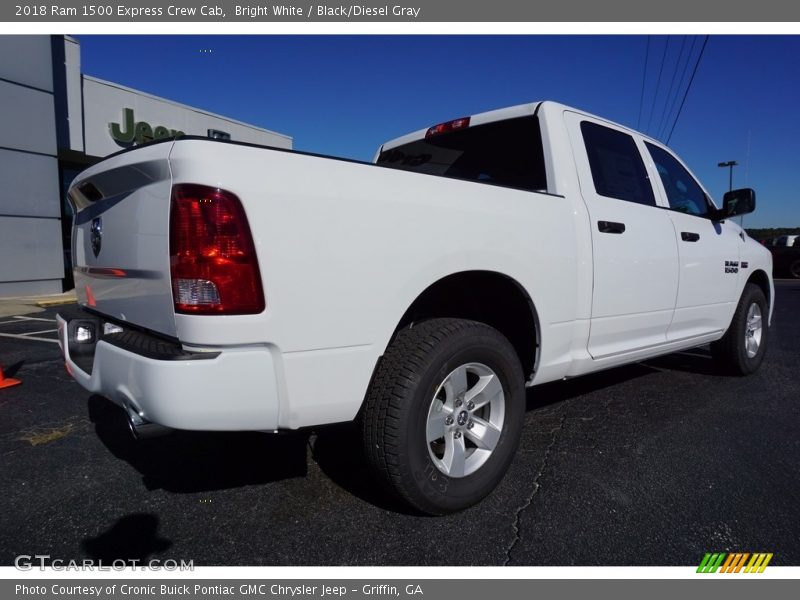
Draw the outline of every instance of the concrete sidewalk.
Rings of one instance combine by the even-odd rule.
[[[75,303],[77,301],[74,289],[61,294],[32,296],[27,296],[8,298],[0,298],[0,317],[18,316],[43,312],[46,308],[59,305]]]

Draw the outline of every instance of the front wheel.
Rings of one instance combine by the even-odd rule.
[[[712,353],[725,369],[739,375],[748,375],[756,371],[763,360],[767,345],[768,335],[768,305],[762,289],[755,284],[749,283],[745,286],[731,323],[724,337],[711,345]]]
[[[524,375],[514,348],[502,334],[483,323],[458,319],[431,319],[400,331],[381,360],[360,418],[366,455],[373,471],[389,490],[416,509],[429,514],[444,514],[463,509],[480,501],[494,489],[507,471],[519,442],[524,414]]]

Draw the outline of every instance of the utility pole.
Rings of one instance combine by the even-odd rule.
[[[732,181],[733,167],[738,165],[737,161],[729,161],[723,162],[718,163],[718,167],[725,168],[725,167],[729,168],[729,192],[733,189],[732,185]]]

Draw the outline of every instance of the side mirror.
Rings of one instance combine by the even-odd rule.
[[[755,191],[750,188],[742,188],[725,193],[723,199],[723,207],[717,211],[713,216],[714,220],[720,220],[753,212],[756,204],[755,197]]]

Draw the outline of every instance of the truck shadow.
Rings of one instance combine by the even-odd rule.
[[[80,545],[88,557],[101,562],[105,565],[109,565],[117,561],[121,561],[128,565],[140,566],[148,561],[154,555],[169,549],[173,544],[170,540],[162,537],[158,533],[159,520],[156,515],[148,513],[126,515],[117,520],[110,528],[100,533],[95,537],[85,538]]]
[[[662,356],[644,361],[593,373],[571,379],[547,383],[528,389],[526,410],[531,411],[620,384],[620,383],[664,371],[676,371],[705,376],[720,377],[729,376],[712,357],[710,351],[706,346]]]
[[[88,403],[89,416],[101,441],[115,457],[127,462],[139,472],[147,489],[162,489],[179,494],[233,488],[305,476],[307,472],[308,431],[275,435],[253,432],[192,432],[176,431],[162,437],[137,441],[130,435],[124,411],[103,397],[91,396]]]
[[[333,482],[347,492],[372,505],[384,510],[405,515],[422,516],[419,512],[400,502],[390,491],[383,488],[382,483],[373,478],[362,449],[361,434],[356,423],[352,422],[326,426],[318,429],[312,439],[312,458],[327,477]]]
[[[127,462],[139,472],[147,489],[161,489],[177,493],[191,493],[265,484],[291,478],[307,477],[309,456],[330,480],[347,492],[380,509],[411,515],[417,514],[385,492],[371,476],[361,448],[360,434],[355,423],[346,423],[275,435],[255,432],[191,432],[177,431],[162,437],[138,441],[131,437],[123,410],[104,398],[93,395],[89,400],[89,415],[99,438],[114,456]],[[667,370],[683,371],[703,375],[723,375],[706,350],[693,350],[604,371],[569,380],[543,384],[527,391],[525,410],[529,413],[635,379]]]
[[[354,422],[274,435],[256,432],[197,432],[175,431],[165,436],[136,441],[130,434],[124,412],[108,399],[94,395],[88,400],[89,415],[99,439],[114,456],[130,464],[141,474],[143,483],[148,490],[162,489],[173,493],[192,493],[266,484],[290,478],[307,477],[309,446],[312,459],[329,479],[348,492],[370,504],[390,511],[407,514],[415,514],[381,490],[370,475],[360,445],[360,435]]]
[[[707,376],[720,377],[730,376],[711,355],[711,351],[706,347],[700,347],[685,351],[661,356],[647,361],[643,364],[660,371],[677,371]]]
[[[562,380],[543,384],[527,389],[526,408],[527,412],[535,411],[552,405],[618,385],[619,383],[646,376],[658,371],[643,364],[637,363],[566,380]]]

